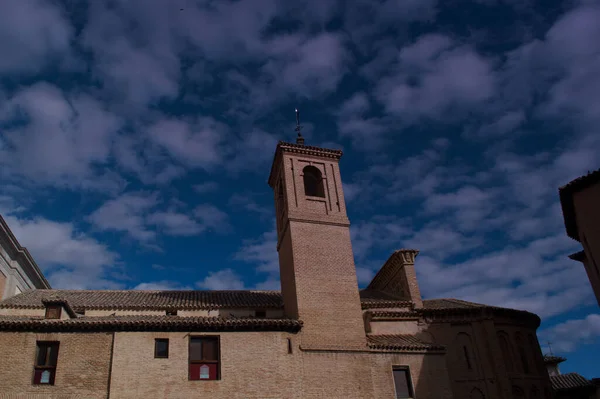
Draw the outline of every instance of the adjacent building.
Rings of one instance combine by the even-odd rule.
[[[600,305],[600,169],[575,179],[559,189],[560,198],[567,235],[582,244],[583,250],[571,255],[570,258],[583,263],[587,274],[599,305]]]
[[[600,399],[600,379],[589,380],[577,373],[560,374],[559,364],[567,360],[566,358],[552,355],[545,355],[544,360],[550,377],[555,399]]]
[[[47,289],[51,288],[27,249],[21,246],[13,234],[2,216],[0,216],[0,299],[6,299],[17,294],[34,289]]]
[[[419,250],[405,249],[393,252],[365,290],[358,287],[339,163],[342,151],[307,146],[302,142],[278,143],[268,182],[274,193],[280,271],[281,291],[158,291],[34,290],[0,302],[0,397],[79,398],[178,398],[201,397],[237,399],[254,398],[346,398],[489,399],[551,398],[551,387],[536,334],[541,319],[533,313],[452,299],[422,299],[415,271]]]

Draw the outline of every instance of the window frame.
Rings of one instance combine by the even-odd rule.
[[[45,319],[60,319],[62,315],[62,306],[58,305],[47,305],[45,311]]]
[[[169,348],[170,344],[168,338],[155,338],[154,353],[154,358],[157,359],[168,359],[169,357]],[[161,342],[166,342],[166,355],[162,356],[158,354],[158,344]]]
[[[392,375],[394,390],[394,395],[395,399],[415,399],[415,393],[410,370],[410,366],[392,366]],[[401,371],[405,372],[409,394],[410,396],[406,397],[402,397],[398,396],[398,392],[397,391],[395,373],[397,371]]]
[[[323,174],[320,169],[313,165],[306,165],[302,170],[302,176],[304,192],[305,196],[309,197],[325,199],[326,198],[324,181]],[[310,192],[306,189],[310,187],[314,188],[316,192]],[[307,178],[309,183],[307,186]],[[310,186],[313,183],[314,187]]]
[[[34,362],[32,381],[32,385],[54,385],[55,381],[60,345],[60,341],[36,341],[36,346]],[[50,371],[50,377],[48,383],[41,383],[41,376],[39,380],[35,377],[38,371],[42,372],[47,370]],[[38,363],[40,352],[42,346],[46,348],[46,359],[44,365],[39,365]],[[52,357],[52,350],[50,350],[50,356],[48,356],[48,348],[55,348],[55,353]],[[47,364],[54,357],[54,364]]]
[[[190,335],[188,342],[188,381],[217,381],[221,380],[221,361],[220,340],[220,336],[216,335]],[[191,360],[191,344],[193,339],[208,341],[216,341],[216,360],[208,360],[204,359],[200,360]],[[216,364],[216,377],[213,379],[207,378],[209,379],[193,379],[191,375],[191,366],[194,364]]]

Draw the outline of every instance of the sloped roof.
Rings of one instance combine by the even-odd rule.
[[[193,310],[227,308],[281,308],[283,304],[280,292],[276,291],[182,291],[154,291],[132,290],[33,290],[12,297],[0,303],[0,308],[43,308],[43,302],[57,296],[67,301],[76,310],[88,309],[105,310],[163,310],[168,309]]]
[[[600,169],[599,169],[577,178],[559,188],[559,194],[563,215],[565,225],[568,236],[580,242],[580,240],[578,233],[577,224],[573,199],[573,194],[599,182],[600,182]]]
[[[0,316],[0,331],[78,331],[82,332],[91,331],[199,331],[283,331],[296,332],[301,329],[302,321],[289,319],[244,318],[200,317],[191,317],[140,315],[126,316],[80,317],[70,319],[46,319],[41,317],[19,316]]]
[[[43,302],[58,297],[67,302],[77,312],[84,310],[166,310],[170,309],[187,310],[206,310],[223,308],[232,309],[279,309],[283,308],[283,300],[280,291],[244,291],[240,290],[218,291],[154,291],[132,290],[32,290],[15,296],[0,302],[0,308],[44,308]],[[539,324],[539,317],[529,312],[480,304],[451,298],[423,300],[423,309],[415,309],[412,302],[397,299],[387,294],[370,290],[361,290],[360,295],[363,309],[376,309],[386,308],[393,309],[404,308],[406,312],[412,312],[416,315],[460,314],[469,315],[484,311],[491,311],[518,317],[525,317]]]
[[[413,335],[405,334],[399,334],[395,335],[368,335],[367,340],[368,346],[373,349],[390,350],[423,350],[428,351],[441,350],[445,350],[445,347],[441,345],[427,343],[422,341]]]
[[[568,373],[554,376],[550,376],[551,383],[552,387],[555,391],[572,389],[579,388],[591,387],[595,387],[591,382],[584,377],[577,373]]]
[[[28,269],[23,271],[32,279],[36,288],[45,288],[50,289],[51,287],[33,258],[27,249],[20,244],[12,232],[10,228],[2,216],[0,214],[0,240],[7,242],[10,248],[15,254],[24,264],[25,268]]]

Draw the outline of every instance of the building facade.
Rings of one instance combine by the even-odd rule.
[[[365,290],[358,288],[339,164],[341,151],[282,142],[278,143],[268,183],[274,191],[281,283],[281,291],[101,291],[37,290],[17,295],[0,303],[0,360],[0,397],[57,398],[181,398],[209,396],[213,398],[377,398],[459,399],[468,398],[550,398],[551,388],[536,333],[541,320],[534,314],[453,299],[422,299],[416,275],[418,250],[395,250]]]
[[[6,299],[14,295],[34,289],[49,289],[50,286],[30,254],[27,249],[21,246],[13,234],[2,216],[0,216],[0,299]]]
[[[591,285],[599,305],[600,305],[600,169],[575,179],[559,189],[560,198],[565,225],[568,236],[580,242],[583,247],[582,251],[572,254],[569,258],[583,263]]]

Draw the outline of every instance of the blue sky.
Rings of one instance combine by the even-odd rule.
[[[227,289],[279,289],[272,194],[266,182],[277,140],[294,140],[294,107],[300,108],[307,144],[344,149],[341,165],[360,286],[365,286],[394,249],[405,247],[420,249],[416,267],[424,297],[450,297],[529,310],[541,316],[540,341],[551,341],[554,352],[569,357],[562,371],[577,371],[589,378],[600,376],[600,368],[594,354],[600,353],[600,315],[582,265],[566,258],[581,247],[565,235],[557,192],[559,185],[600,166],[600,74],[600,1],[464,0],[357,0],[350,2],[311,0],[255,0],[235,1],[149,0],[75,1],[16,0],[3,2],[0,20],[0,210],[23,245],[27,246],[55,288]]]

